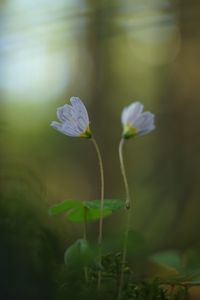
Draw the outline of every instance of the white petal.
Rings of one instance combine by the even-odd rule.
[[[72,123],[68,121],[67,121],[63,124],[62,131],[63,133],[69,136],[73,136],[75,137],[79,136],[82,132],[78,130],[75,123]]]
[[[71,124],[70,122],[66,121],[65,123],[61,123],[53,121],[51,124],[52,127],[62,133],[69,136],[79,136],[80,134]]]
[[[152,113],[148,112],[143,112],[140,117],[136,120],[134,125],[138,132],[138,135],[141,135],[146,134],[155,129],[154,119],[155,117]]]
[[[86,121],[82,116],[78,116],[80,117],[77,117],[77,122],[76,120],[77,126],[82,133],[84,133],[88,127],[89,123],[87,122]]]
[[[133,125],[135,120],[141,115],[144,106],[139,102],[134,102],[123,110],[122,115],[122,123],[125,124],[129,124]]]
[[[62,132],[62,124],[58,122],[54,121],[52,122],[51,122],[50,126],[57,130]]]
[[[71,136],[79,136],[84,133],[85,133],[88,128],[89,123],[89,119],[87,111],[84,105],[81,100],[77,97],[71,97],[70,99],[71,105],[67,104],[57,109],[57,116],[61,123],[56,122],[52,122],[51,126],[64,134]]]
[[[71,124],[76,132],[80,135],[81,134],[85,132],[86,131],[86,127],[81,127],[77,120],[75,121],[77,122],[74,122]]]
[[[140,129],[149,125],[150,123],[151,125],[154,121],[154,115],[152,113],[148,112],[145,112],[141,114],[140,117],[139,117],[135,120],[134,125],[137,129]]]
[[[155,129],[155,125],[153,124],[151,125],[148,127],[147,127],[144,129],[138,132],[138,135],[141,135],[139,136],[147,134],[154,130]]]
[[[89,119],[87,111],[85,106],[81,100],[79,99],[81,98],[75,97],[71,97],[70,100],[71,103],[73,108],[76,113],[77,118],[80,117],[81,117],[87,126],[86,127],[89,125]]]
[[[76,115],[71,105],[66,104],[63,106],[58,108],[57,111],[57,115],[58,119],[62,122],[63,122],[67,121],[65,120],[72,121],[76,119]]]
[[[128,115],[128,107],[125,107],[122,112],[121,116],[121,120],[122,124],[127,124],[126,119],[127,121]]]

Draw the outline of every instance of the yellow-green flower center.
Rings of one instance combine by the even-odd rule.
[[[86,132],[81,133],[79,136],[79,137],[84,138],[91,138],[92,137],[92,133],[90,129],[90,128],[89,124],[88,126],[85,131]]]
[[[124,125],[123,129],[123,133],[122,135],[124,139],[128,139],[137,135],[137,129],[132,126],[133,125],[127,124],[125,125]]]

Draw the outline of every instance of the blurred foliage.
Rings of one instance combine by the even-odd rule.
[[[38,210],[42,195],[42,187],[35,174],[31,172],[21,165],[1,163],[1,168],[0,177],[3,189],[0,192],[1,197],[0,206],[1,215],[0,220],[0,234],[1,238],[0,255],[0,264],[1,268],[0,277],[1,295],[2,299],[13,299],[17,296],[21,299],[44,299],[42,298],[54,299],[55,286],[49,284],[54,282],[53,273],[54,265],[56,262],[56,257],[59,253],[58,248],[58,238],[47,225],[45,225],[42,218],[45,217],[43,210],[42,215],[38,215]]]

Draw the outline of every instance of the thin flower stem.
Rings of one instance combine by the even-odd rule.
[[[84,271],[85,281],[87,284],[89,280],[88,277],[88,271],[87,267],[84,267]]]
[[[120,300],[123,286],[124,280],[124,270],[126,262],[127,252],[128,237],[130,225],[131,216],[130,203],[130,195],[128,183],[127,179],[126,174],[123,157],[123,151],[124,139],[122,138],[119,145],[119,155],[121,170],[124,181],[125,189],[126,193],[126,197],[125,206],[127,210],[126,226],[125,229],[124,240],[122,253],[121,270],[119,282],[119,286],[118,291],[117,300]]]
[[[87,240],[87,209],[88,208],[84,207],[84,222],[83,235],[83,239]]]
[[[128,183],[126,174],[125,165],[124,167],[123,151],[124,139],[122,138],[119,145],[119,155],[121,171],[124,181],[125,190],[126,194],[125,206],[128,210],[130,207],[130,195]]]
[[[83,234],[83,238],[86,242],[87,240],[87,208],[84,208],[84,225]],[[85,282],[88,283],[88,270],[86,266],[84,266],[84,270]]]
[[[100,211],[99,230],[98,241],[99,251],[98,255],[99,255],[98,259],[99,267],[101,267],[102,259],[102,243],[103,225],[103,217],[104,199],[104,174],[102,158],[99,147],[95,139],[93,138],[91,138],[92,141],[94,146],[97,153],[99,163],[101,180],[101,196]],[[98,272],[98,277],[97,288],[100,289],[101,285],[101,271]]]
[[[127,212],[126,226],[125,230],[124,239],[122,255],[121,265],[121,269],[119,283],[118,293],[117,300],[120,300],[124,281],[124,270],[126,262],[127,252],[128,237],[130,225],[131,210],[129,209]]]

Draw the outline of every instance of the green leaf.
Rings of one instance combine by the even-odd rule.
[[[113,212],[114,212],[123,208],[124,206],[124,205],[123,201],[120,200],[106,199],[104,201],[104,208],[111,210]],[[96,200],[92,201],[86,201],[84,202],[86,206],[86,207],[91,208],[96,208],[100,209],[101,207],[101,200]]]
[[[51,216],[60,214],[65,212],[71,209],[75,209],[79,207],[82,207],[82,202],[79,200],[72,200],[68,199],[70,200],[66,200],[60,203],[53,206],[49,209],[49,213]]]
[[[163,266],[170,267],[171,267],[179,271],[183,268],[182,267],[181,257],[178,251],[175,251],[171,250],[173,251],[166,251],[154,254],[151,258],[151,260]]]
[[[65,252],[64,257],[65,264],[69,267],[76,267],[76,268],[88,265],[89,264],[94,261],[96,254],[95,250],[94,250],[88,242],[87,240],[83,239],[79,239],[76,241],[70,246],[68,248]]]
[[[85,220],[90,221],[97,220],[100,218],[101,212],[101,200],[88,201],[72,200],[66,200],[56,205],[55,205],[49,209],[49,214],[51,215],[55,215],[67,212],[67,219],[73,222],[82,222]],[[103,217],[105,217],[109,216],[113,213],[125,206],[121,200],[106,199],[104,202],[103,213]]]
[[[89,208],[81,207],[83,208],[78,208],[68,213],[70,214],[67,215],[67,219],[73,222],[82,222],[86,219],[88,221],[98,220],[100,217],[100,210],[96,208],[92,208],[88,209]],[[112,214],[112,211],[105,208],[104,207],[103,213],[103,217],[104,217],[108,216]],[[84,211],[86,208],[86,212]]]
[[[168,276],[169,279],[173,278],[174,282],[185,282],[198,285],[200,283],[200,279],[199,256],[199,252],[194,249],[190,249],[181,254],[179,251],[165,251],[151,256],[151,262],[157,263],[157,267],[159,267],[160,268],[159,273],[157,271],[157,276],[161,278],[161,271],[162,271],[162,275],[165,273],[166,280]],[[161,270],[161,268],[161,267],[166,269]],[[173,272],[173,269],[177,273]]]
[[[68,266],[79,266],[87,264],[88,261],[90,256],[90,249],[89,245],[87,241],[83,239],[80,239],[78,240],[70,246],[69,247],[65,252],[64,257],[65,264]]]

